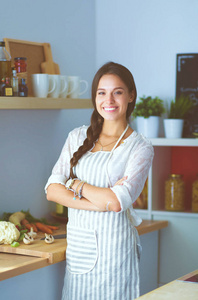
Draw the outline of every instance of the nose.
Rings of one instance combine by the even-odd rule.
[[[113,93],[108,93],[106,98],[106,102],[109,103],[113,103],[115,101]]]

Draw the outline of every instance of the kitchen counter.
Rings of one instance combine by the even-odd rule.
[[[167,284],[148,293],[136,299],[145,300],[157,300],[161,299],[166,300],[197,300],[198,298],[198,282],[196,281],[197,282],[187,281],[194,276],[198,281],[198,270],[196,270],[182,277]]]
[[[45,257],[35,257],[33,256],[8,253],[0,253],[0,281],[32,271],[37,269],[42,268],[61,261],[65,260],[65,256],[62,255],[63,251],[62,246],[61,249],[58,246],[55,251],[55,253],[53,249],[53,256],[60,258],[54,262],[50,263],[50,259]],[[168,226],[168,221],[161,221],[143,220],[142,224],[137,227],[138,232],[140,236],[150,233],[154,231],[157,231]],[[64,251],[65,253],[66,247],[66,242]]]

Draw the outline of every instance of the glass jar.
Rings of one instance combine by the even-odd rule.
[[[193,181],[192,190],[192,211],[194,212],[198,212],[198,177],[194,182]],[[198,176],[198,175],[197,173],[197,178]]]
[[[56,215],[62,217],[67,217],[67,207],[63,206],[63,205],[56,203]]]
[[[5,46],[5,42],[1,41],[0,42],[0,96],[1,94],[2,85],[5,83],[6,78],[10,78],[10,80],[12,76],[11,61],[11,57],[7,50],[6,50]]]
[[[184,211],[185,189],[185,187],[184,182],[182,178],[182,175],[176,174],[171,174],[168,179],[165,183],[165,209],[171,211]]]

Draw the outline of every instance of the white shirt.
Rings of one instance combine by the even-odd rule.
[[[142,221],[132,206],[142,191],[154,156],[154,151],[150,141],[146,139],[143,135],[139,134],[134,130],[133,133],[128,137],[114,150],[108,163],[107,171],[110,181],[110,189],[116,194],[121,206],[121,212],[125,210],[129,209],[130,213],[128,215],[133,225],[138,226]],[[54,167],[45,187],[45,192],[48,186],[53,183],[58,183],[64,185],[70,176],[70,160],[74,154],[83,143],[85,139],[88,126],[82,126],[71,131],[68,136],[62,150],[59,158]],[[114,186],[115,183],[124,176],[127,176],[127,180],[123,181],[123,185],[118,185]]]

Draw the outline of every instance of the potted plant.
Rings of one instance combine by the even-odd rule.
[[[184,120],[186,115],[194,105],[193,101],[188,98],[190,97],[186,97],[182,95],[175,99],[175,101],[171,99],[170,105],[166,104],[166,107],[167,117],[164,121],[164,125],[165,135],[166,138],[181,138],[182,136]]]
[[[160,116],[165,112],[165,108],[162,100],[157,97],[152,98],[151,96],[145,97],[147,96],[139,97],[140,101],[136,104],[133,114],[133,118],[135,118],[137,122],[137,131],[145,136],[149,138],[154,138],[158,137],[159,133],[159,124]]]

